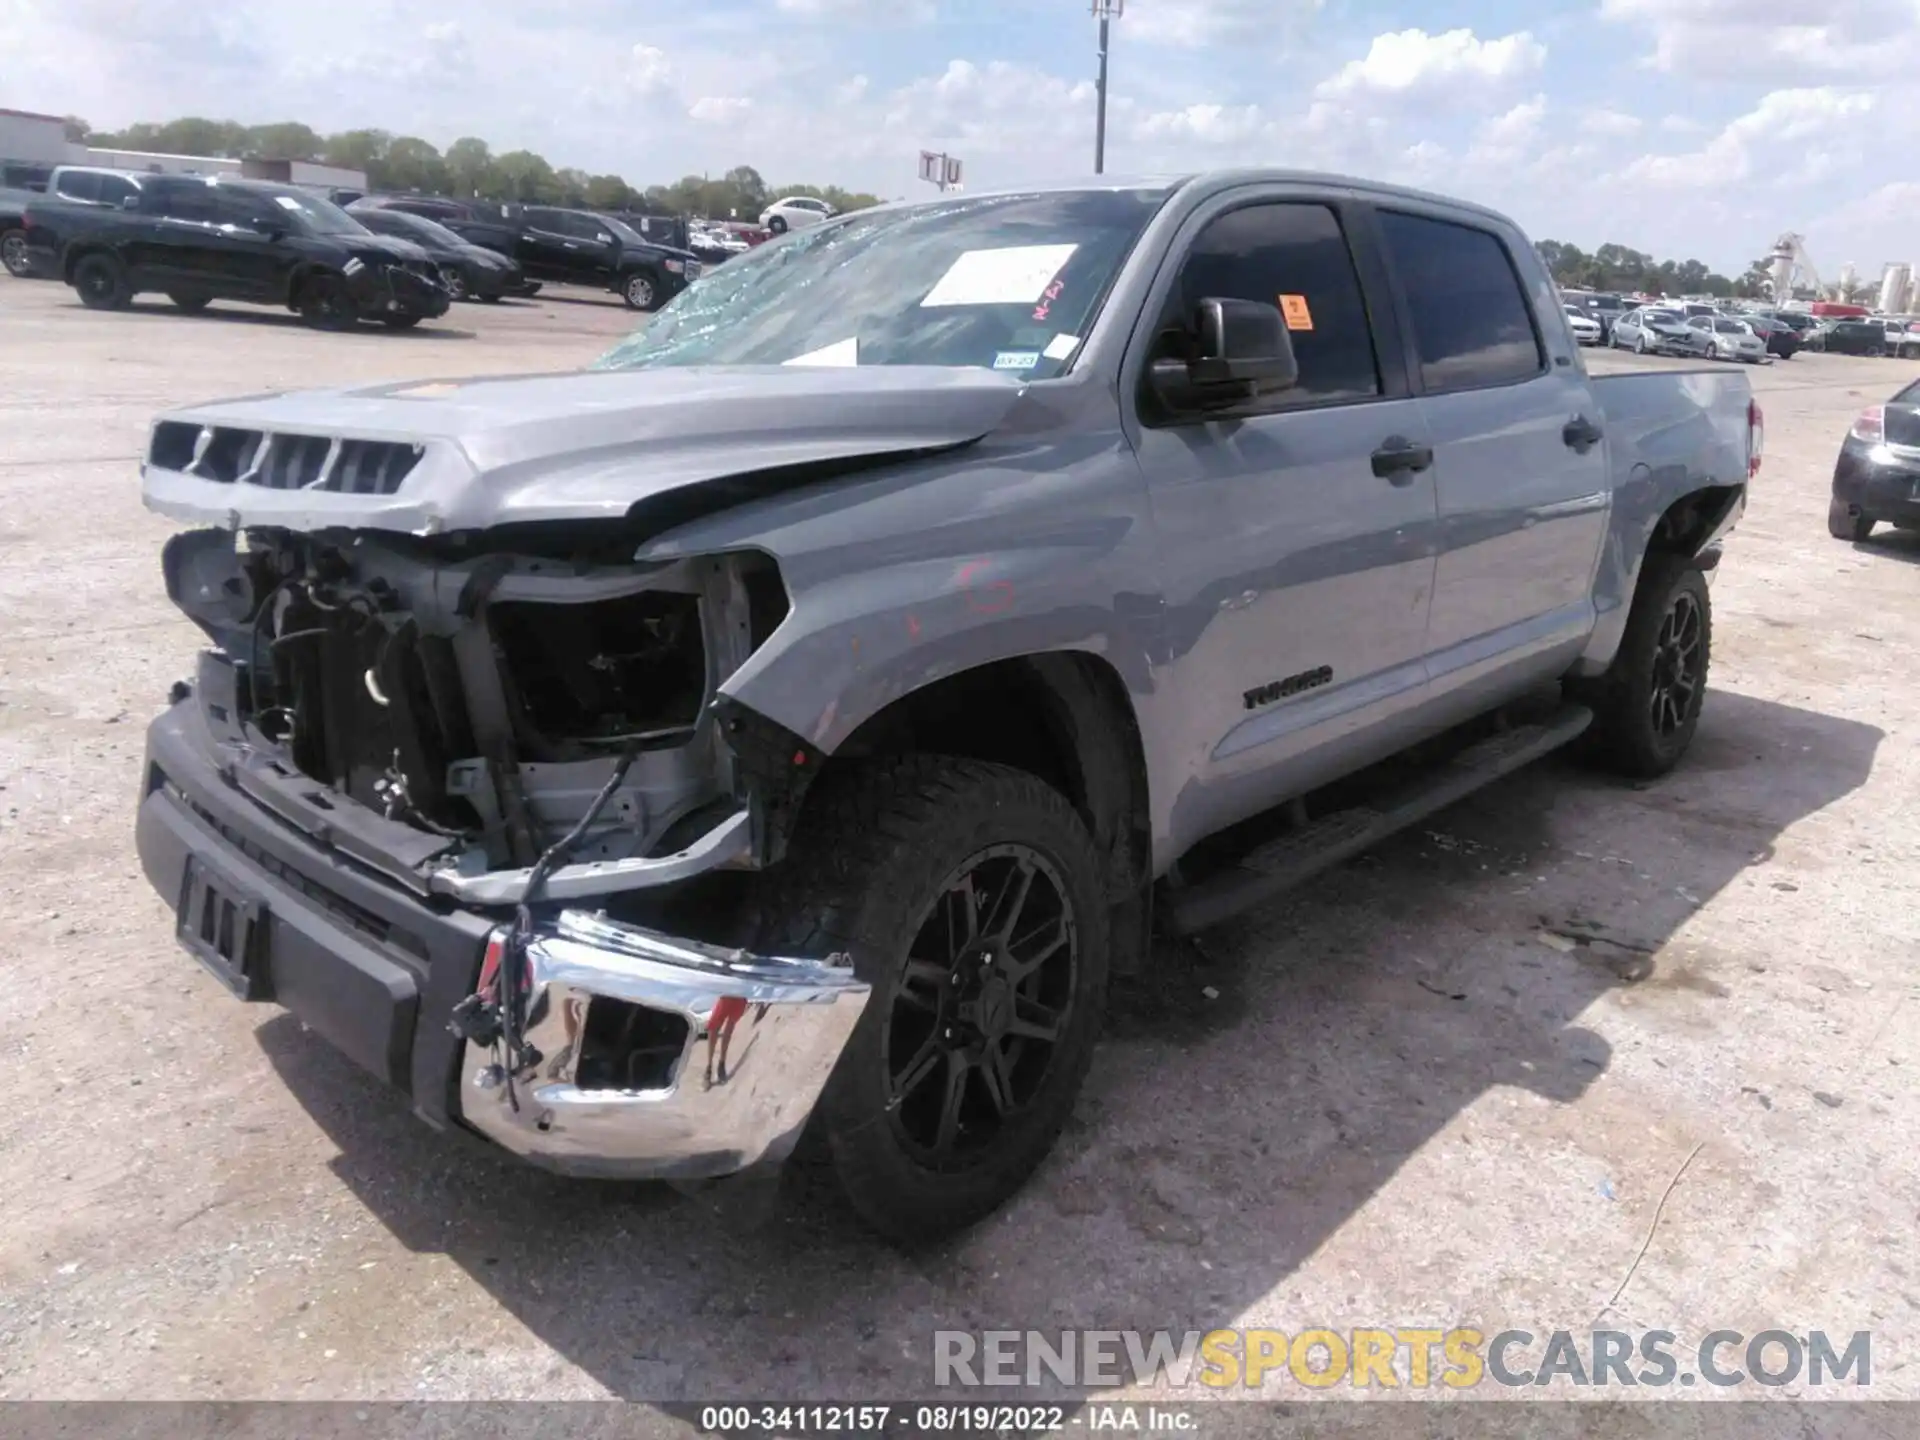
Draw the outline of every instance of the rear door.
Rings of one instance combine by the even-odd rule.
[[[1263,187],[1216,196],[1187,220],[1149,306],[1156,324],[1128,358],[1135,445],[1150,497],[1167,626],[1164,674],[1157,679],[1155,729],[1176,737],[1187,778],[1172,817],[1176,850],[1394,746],[1394,716],[1409,716],[1425,695],[1423,652],[1434,567],[1435,491],[1431,466],[1419,460],[1429,440],[1419,405],[1409,394],[1401,347],[1378,253],[1352,223],[1356,208],[1345,194]],[[1205,298],[1241,299],[1281,309],[1301,370],[1299,384],[1224,418],[1170,418],[1159,412],[1143,377],[1153,358],[1182,353],[1196,303]]]
[[[1463,689],[1503,690],[1531,678],[1556,676],[1581,648],[1595,621],[1592,584],[1607,526],[1611,500],[1603,423],[1566,325],[1555,322],[1552,284],[1521,236],[1502,225],[1396,206],[1378,210],[1378,222],[1407,336],[1408,362],[1434,448],[1440,544],[1427,641],[1429,670],[1437,696]]]

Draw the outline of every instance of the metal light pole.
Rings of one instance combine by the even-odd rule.
[[[1124,14],[1124,0],[1092,0],[1090,11],[1098,19],[1098,64],[1096,142],[1094,169],[1096,174],[1104,174],[1110,22]]]

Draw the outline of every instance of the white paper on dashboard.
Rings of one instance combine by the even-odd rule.
[[[1049,284],[1078,248],[1073,244],[1042,246],[1025,246],[963,252],[922,301],[921,307],[1037,303]]]
[[[840,367],[856,367],[858,363],[858,337],[850,337],[843,340],[787,360],[783,364],[790,366]]]
[[[1056,360],[1063,360],[1070,357],[1080,342],[1080,336],[1062,333],[1054,337],[1045,348],[1043,353],[1046,358]]]

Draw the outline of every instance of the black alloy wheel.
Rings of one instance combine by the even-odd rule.
[[[928,1169],[961,1168],[995,1143],[1007,1125],[1030,1107],[1047,1083],[1076,999],[1079,927],[1068,891],[1053,863],[1029,845],[1007,844],[983,849],[950,874],[921,922],[901,968],[882,1044],[890,1120],[905,1149]]]
[[[1683,591],[1675,594],[1656,638],[1650,701],[1650,721],[1655,732],[1666,738],[1678,734],[1695,704],[1702,677],[1702,648],[1703,626],[1700,609],[1691,593]]]
[[[303,319],[314,328],[339,331],[352,330],[359,322],[359,313],[342,276],[323,272],[310,276],[303,285],[298,309]]]
[[[463,273],[457,264],[448,264],[440,267],[439,276],[451,299],[457,301],[468,299],[468,291]]]
[[[849,1203],[869,1226],[904,1247],[923,1246],[972,1224],[1012,1197],[1040,1164],[1069,1118],[1101,1027],[1108,975],[1108,866],[1066,796],[1032,774],[995,764],[941,755],[907,754],[849,763],[814,782],[783,864],[767,874],[745,936],[753,948],[800,955],[846,953],[871,994],[816,1106],[811,1126]]]
[[[24,230],[14,229],[0,234],[0,262],[9,274],[17,278],[29,278],[31,274],[31,264]]]
[[[92,254],[80,260],[74,270],[72,283],[84,306],[94,309],[113,310],[125,308],[132,299],[124,267],[109,254]]]
[[[1623,636],[1607,672],[1597,677],[1567,681],[1568,697],[1591,707],[1595,718],[1580,747],[1614,773],[1637,779],[1652,779],[1672,771],[1688,750],[1701,717],[1711,660],[1711,603],[1704,573],[1692,555],[1655,552],[1646,554]]]

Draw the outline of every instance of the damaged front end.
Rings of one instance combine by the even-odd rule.
[[[867,999],[843,957],[765,957],[726,944],[745,876],[777,857],[783,808],[818,752],[720,696],[719,689],[785,617],[788,601],[772,558],[748,551],[651,564],[404,535],[255,529],[180,533],[164,551],[169,595],[212,638],[191,691],[155,727],[140,842],[150,876],[181,908],[182,940],[243,996],[282,1000],[356,1057],[408,1085],[429,1119],[439,1110],[533,1161],[577,1173],[695,1179],[785,1157]],[[454,960],[423,941],[457,921],[466,949]],[[341,918],[356,908],[403,917],[379,935]],[[313,972],[334,971],[333,1001],[300,1002],[329,986]],[[352,1007],[392,1008],[362,1022]]]

